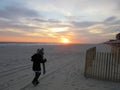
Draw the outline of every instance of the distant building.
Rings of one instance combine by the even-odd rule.
[[[116,39],[114,40],[110,40],[106,42],[104,43],[107,44],[114,46],[119,47],[120,47],[120,34],[119,32],[116,36]]]
[[[116,39],[119,40],[120,40],[120,34],[119,32],[116,36]]]

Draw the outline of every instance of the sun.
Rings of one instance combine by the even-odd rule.
[[[61,43],[67,44],[71,42],[70,41],[68,38],[61,38]]]

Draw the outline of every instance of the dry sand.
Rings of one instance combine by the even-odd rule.
[[[13,45],[7,46],[9,45],[1,46],[0,47],[0,90],[120,90],[120,86],[119,83],[103,81],[94,80],[94,79],[85,78],[84,75],[85,55],[87,49],[91,47],[96,46],[97,47],[97,51],[105,51],[110,52],[110,46],[101,44],[97,45],[88,45],[83,44],[79,45],[23,45],[25,46],[19,45]],[[37,84],[39,85],[35,87],[31,84],[32,78],[33,80],[34,73],[31,68],[32,66],[32,62],[29,60],[31,59],[30,57],[35,53],[37,48],[42,48],[42,46],[45,50],[45,56],[48,60],[46,64],[46,69],[47,73],[45,75],[41,75],[40,80],[39,78],[40,84]]]

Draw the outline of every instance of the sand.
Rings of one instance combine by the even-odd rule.
[[[84,72],[85,58],[86,50],[91,47],[95,46],[97,47],[97,51],[101,51],[110,52],[111,48],[110,46],[102,44],[93,45],[91,44],[83,44],[79,45],[8,45],[0,46],[0,90],[120,90],[120,86],[119,83],[113,82],[101,81],[88,78],[85,78],[84,76]],[[42,74],[40,78],[39,79],[40,83],[35,87],[31,84],[31,82],[34,76],[34,73],[31,68],[32,68],[32,62],[30,61],[31,57],[36,51],[37,48],[42,48],[42,46],[45,50],[45,56],[47,59],[48,60],[46,64],[46,71],[47,71],[45,75]]]

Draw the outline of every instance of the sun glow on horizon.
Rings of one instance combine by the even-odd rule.
[[[70,40],[69,39],[64,37],[63,39],[62,37],[60,42],[66,44],[70,43]]]

